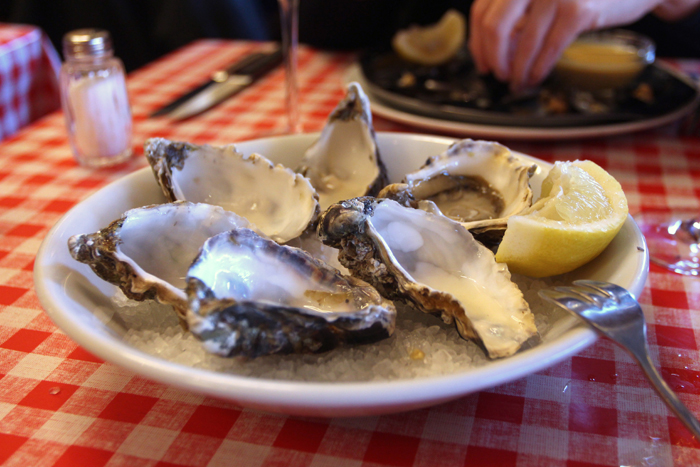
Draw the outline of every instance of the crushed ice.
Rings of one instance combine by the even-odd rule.
[[[397,304],[398,315],[395,333],[392,337],[374,344],[351,347],[342,347],[323,354],[307,355],[273,355],[246,361],[234,358],[226,359],[205,352],[200,342],[189,333],[182,330],[171,307],[151,302],[134,302],[118,293],[114,301],[116,310],[114,314],[127,330],[122,339],[130,345],[144,352],[175,363],[220,372],[268,379],[337,382],[395,380],[450,374],[487,364],[489,360],[477,344],[461,339],[452,325],[446,325],[439,319]],[[535,315],[537,328],[542,336],[564,312],[542,301],[537,293],[540,289],[562,283],[513,275],[513,279],[519,286]]]

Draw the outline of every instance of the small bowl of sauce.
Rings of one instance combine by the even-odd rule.
[[[655,56],[655,45],[652,40],[642,35],[627,30],[613,30],[597,32],[585,33],[572,43],[563,53],[555,67],[554,72],[556,79],[569,86],[590,91],[622,88],[632,83],[645,67],[654,62]]]

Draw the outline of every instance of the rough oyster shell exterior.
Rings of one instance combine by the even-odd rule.
[[[200,248],[210,236],[239,227],[247,227],[251,224],[245,219],[214,205],[176,202],[132,209],[106,227],[94,233],[74,235],[67,241],[71,256],[76,260],[89,265],[98,277],[120,288],[128,298],[139,301],[152,300],[173,306],[181,320],[185,317],[187,305],[184,278],[190,265],[197,255]]]
[[[393,199],[404,205],[443,214],[459,222],[483,243],[490,245],[497,244],[503,236],[509,217],[523,212],[531,206],[533,193],[528,182],[538,167],[534,164],[521,160],[503,145],[494,142],[466,139],[454,143],[442,154],[431,157],[419,170],[406,174],[403,182],[385,187],[377,196]]]
[[[439,316],[447,323],[454,323],[461,337],[481,341],[490,357],[502,357],[514,354],[523,343],[536,334],[533,316],[526,301],[517,286],[511,281],[507,266],[496,263],[492,252],[474,239],[467,229],[444,216],[402,206],[393,200],[364,197],[338,203],[322,214],[319,220],[319,235],[326,244],[340,249],[339,260],[356,276],[371,283],[387,298],[408,303],[425,312]]]
[[[300,249],[281,245],[261,237],[248,229],[236,229],[214,236],[206,242],[187,274],[187,293],[189,300],[188,324],[192,333],[200,339],[208,351],[224,357],[238,356],[251,358],[278,353],[314,353],[326,351],[340,345],[368,343],[389,337],[394,331],[396,311],[392,303],[383,298],[372,286],[351,276],[345,276]]]
[[[222,146],[198,145],[153,137],[145,142],[145,153],[155,176],[164,194],[169,201],[183,200],[217,205],[246,218],[263,233],[274,240],[283,243],[299,235],[316,220],[319,213],[318,197],[314,189],[306,178],[281,165],[275,165],[263,156],[258,154],[244,155],[236,151],[233,145]]]
[[[359,84],[353,81],[348,85],[346,95],[330,115],[318,140],[306,151],[298,171],[310,179],[311,183],[317,190],[322,211],[332,204],[342,200],[367,195],[376,195],[382,187],[388,183],[387,172],[380,155],[373,126],[369,100]]]

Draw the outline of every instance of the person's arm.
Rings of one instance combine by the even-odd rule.
[[[471,8],[469,46],[478,70],[482,73],[492,72],[499,80],[509,81],[513,91],[537,84],[549,74],[564,49],[582,32],[632,23],[652,10],[660,16],[666,15],[670,18],[690,13],[700,4],[700,0],[475,0]]]
[[[680,20],[690,15],[700,8],[700,0],[666,0],[653,10],[654,15],[665,21],[671,22]]]

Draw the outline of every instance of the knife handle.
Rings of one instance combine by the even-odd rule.
[[[224,81],[230,76],[235,75],[249,75],[251,83],[276,66],[282,61],[283,53],[279,47],[274,52],[256,52],[245,57],[222,71],[215,73],[212,79],[200,85],[161,108],[150,114],[150,118],[168,114],[195,96],[214,83]],[[223,74],[220,79],[216,79],[218,74]]]
[[[229,76],[236,75],[250,76],[252,81],[262,76],[282,62],[283,56],[283,51],[279,48],[272,52],[256,52],[246,57],[226,70]]]

